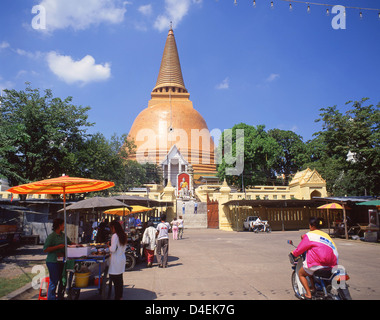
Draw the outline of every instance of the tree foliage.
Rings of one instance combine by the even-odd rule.
[[[218,153],[225,155],[218,167],[218,175],[220,179],[226,178],[227,182],[238,187],[245,186],[243,187],[261,184],[266,184],[275,179],[275,175],[274,166],[281,154],[281,148],[274,138],[269,135],[265,130],[265,126],[259,124],[257,127],[248,125],[243,123],[241,123],[232,127],[232,156],[236,156],[236,145],[237,141],[236,136],[236,129],[244,130],[244,167],[242,175],[235,176],[233,175],[226,176],[226,168],[233,167],[233,165],[226,163],[225,144],[229,143],[228,139],[225,139],[225,133],[223,133],[218,148],[219,148]]]
[[[0,171],[2,175],[7,177],[12,185],[62,175],[62,165],[67,157],[75,151],[77,146],[82,140],[88,127],[93,125],[87,121],[89,107],[78,107],[71,104],[73,98],[69,97],[64,100],[53,97],[51,90],[46,90],[42,96],[38,89],[32,89],[28,83],[25,91],[5,90],[6,95],[2,98],[0,118]]]
[[[303,142],[303,138],[292,131],[288,130],[273,129],[268,131],[268,135],[273,138],[277,142],[281,149],[281,152],[274,163],[272,168],[277,174],[282,176],[284,184],[287,184],[292,175],[299,171],[308,160],[307,153],[306,154],[307,147],[305,143]]]
[[[378,195],[380,190],[380,103],[377,105],[370,104],[366,105],[368,98],[365,98],[360,101],[350,101],[345,104],[349,108],[344,114],[335,106],[321,109],[320,117],[315,122],[322,122],[322,130],[314,134],[315,138],[308,145],[310,161],[306,165],[316,168],[319,173],[327,180],[327,187],[328,191],[337,196],[351,195]]]
[[[7,178],[11,185],[16,185],[59,176],[64,173],[67,175],[112,181],[116,184],[112,191],[127,191],[128,187],[140,186],[145,183],[161,180],[157,166],[148,164],[141,165],[135,161],[127,160],[128,156],[134,151],[135,145],[126,139],[126,134],[119,137],[115,134],[109,141],[102,133],[88,134],[86,130],[94,124],[87,122],[89,107],[73,106],[71,96],[63,100],[53,97],[51,90],[46,90],[42,96],[38,89],[32,89],[28,83],[25,91],[5,90],[6,95],[1,99],[0,116],[0,175]]]
[[[244,129],[244,168],[243,175],[226,176],[226,168],[234,166],[226,163],[227,156],[224,152],[229,142],[224,140],[224,133],[218,148],[218,153],[224,156],[218,167],[218,175],[220,179],[226,178],[228,183],[232,184],[239,188],[250,185],[265,185],[277,183],[282,180],[276,179],[279,175],[286,178],[282,181],[286,184],[296,172],[307,168],[316,169],[326,181],[327,191],[332,195],[338,196],[369,195],[377,196],[380,192],[380,102],[378,105],[368,104],[368,98],[357,101],[350,101],[346,103],[346,111],[342,112],[335,106],[320,109],[320,116],[315,121],[321,124],[321,130],[315,133],[313,139],[304,143],[302,137],[291,131],[273,129],[266,132],[263,124],[256,127],[243,124],[235,125],[232,129],[232,156],[236,156],[236,129]]]

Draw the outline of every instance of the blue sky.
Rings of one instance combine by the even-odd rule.
[[[147,105],[157,78],[170,20],[172,20],[186,86],[195,107],[204,117],[210,129],[227,129],[240,122],[255,125],[264,124],[268,130],[274,128],[294,131],[306,140],[311,139],[314,132],[320,130],[320,124],[314,122],[321,108],[336,105],[345,110],[345,101],[369,97],[372,104],[380,103],[380,22],[377,11],[363,11],[363,18],[359,19],[359,10],[347,9],[345,29],[334,30],[332,26],[333,13],[327,16],[325,6],[311,6],[311,12],[307,13],[307,4],[293,3],[293,10],[289,11],[289,2],[274,0],[274,9],[270,8],[270,0],[257,0],[255,9],[251,0],[237,0],[238,6],[234,6],[234,0],[40,0],[3,0],[0,16],[0,87],[20,90],[25,88],[25,81],[31,82],[33,88],[52,89],[54,95],[63,98],[72,95],[74,104],[91,107],[88,120],[97,124],[88,132],[101,132],[109,139],[114,132],[118,135],[129,132],[134,119]],[[380,8],[380,0],[314,0],[323,3],[371,8]],[[34,5],[41,5],[46,11],[46,29],[36,29],[42,22],[35,19],[41,12],[31,13]]]

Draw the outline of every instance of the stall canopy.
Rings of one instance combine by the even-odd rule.
[[[138,205],[148,207],[171,207],[173,206],[173,202],[167,201],[161,201],[149,199],[148,197],[133,196],[127,195],[120,195],[116,196],[110,197],[129,205]]]
[[[120,216],[138,213],[147,212],[152,210],[152,208],[150,208],[142,206],[134,205],[136,206],[131,206],[131,209],[129,210],[125,208],[118,208],[106,210],[104,213],[107,214],[117,215]]]
[[[371,200],[373,201],[368,201],[357,203],[357,205],[373,206],[375,206],[379,208],[380,206],[380,200]]]
[[[110,197],[92,197],[94,198],[90,198],[83,200],[79,201],[70,205],[66,207],[66,211],[79,211],[90,210],[95,211],[96,209],[100,209],[105,210],[113,208],[125,207],[127,209],[131,209],[131,206],[127,205],[120,201]],[[61,212],[64,210],[62,209],[57,212]]]

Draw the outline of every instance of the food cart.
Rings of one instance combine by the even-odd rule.
[[[104,300],[108,298],[111,292],[110,293],[111,285],[107,293],[106,287],[109,282],[108,269],[110,253],[107,245],[96,243],[94,244],[68,246],[68,258],[66,262],[67,281],[66,286],[67,295],[69,300],[78,300],[82,289],[97,289],[102,299]]]

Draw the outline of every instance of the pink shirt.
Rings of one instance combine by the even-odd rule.
[[[338,252],[336,248],[335,244],[329,236],[325,233],[319,230],[315,230],[307,233],[303,238],[301,242],[298,246],[293,252],[294,256],[299,256],[307,250],[306,259],[307,267],[309,268],[313,266],[324,266],[332,268],[338,264]]]

